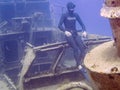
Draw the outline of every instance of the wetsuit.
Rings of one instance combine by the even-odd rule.
[[[78,14],[76,13],[66,12],[68,13],[63,14],[60,19],[58,26],[58,28],[64,32],[67,31],[69,31],[72,35],[68,37],[67,35],[66,37],[67,41],[72,48],[73,48],[75,60],[76,60],[77,66],[81,64],[82,64],[82,60],[80,60],[84,58],[86,46],[84,44],[80,36],[78,37],[77,31],[76,28],[76,21],[78,21],[78,22],[81,26],[83,31],[85,31],[85,27],[80,18]],[[64,28],[63,26],[64,23]]]

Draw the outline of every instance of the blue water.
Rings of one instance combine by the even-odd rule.
[[[108,19],[100,16],[100,9],[102,8],[103,2],[105,0],[48,0],[49,2],[49,3],[37,3],[37,1],[45,1],[43,0],[9,0],[0,0],[0,14],[0,18],[4,18],[4,19],[9,21],[10,18],[17,16],[31,16],[34,12],[38,11],[43,12],[45,17],[46,21],[43,22],[45,25],[49,23],[50,19],[50,14],[52,17],[51,19],[55,27],[57,27],[58,23],[59,20],[62,13],[66,12],[66,6],[67,2],[72,1],[74,4],[75,2],[76,7],[75,9],[76,11],[80,16],[82,20],[86,27],[87,32],[90,33],[103,35],[112,36],[111,28],[109,23]],[[36,4],[34,3],[28,4],[24,2],[27,1],[25,2],[31,1],[36,2]],[[9,3],[6,4],[1,4],[2,1],[7,2]],[[50,3],[50,7],[51,13],[49,11],[48,4]],[[77,24],[77,28],[80,29],[82,28]],[[10,4],[9,2],[13,2],[15,2]],[[18,3],[18,2],[22,2],[23,3]],[[48,26],[52,25],[50,24],[51,25],[46,25]]]
[[[112,36],[112,33],[111,28],[109,22],[110,21],[106,18],[100,16],[100,10],[102,7],[104,0],[50,0],[52,5],[55,7],[54,10],[55,16],[54,16],[57,20],[56,19],[56,24],[57,24],[62,13],[63,12],[67,11],[66,10],[66,3],[70,1],[73,1],[71,2],[75,3],[76,7],[76,9],[75,9],[78,14],[79,14],[83,21],[86,27],[88,33],[91,33],[103,35]]]
[[[81,17],[82,19],[83,17],[83,22],[84,22],[88,31],[88,32],[97,34],[106,35],[112,36],[111,35],[111,27],[110,27],[108,19],[105,18],[100,16],[100,9],[101,9],[103,4],[103,0],[80,0],[81,4],[80,6],[79,4],[79,8],[82,8],[80,9]]]

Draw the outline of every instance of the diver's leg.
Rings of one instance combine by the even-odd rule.
[[[76,45],[80,48],[79,49],[81,52],[81,57],[80,64],[82,64],[85,56],[87,52],[87,47],[82,40],[81,37],[77,36],[75,38]]]
[[[76,61],[77,66],[79,66],[80,62],[80,58],[82,54],[81,53],[81,52],[76,44],[75,40],[71,35],[70,37],[66,37],[68,43],[72,48],[74,53],[74,57]]]

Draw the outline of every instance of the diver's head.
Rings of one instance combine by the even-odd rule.
[[[74,12],[75,4],[72,3],[72,2],[68,2],[70,3],[67,3],[67,8],[69,12],[69,13],[73,13]]]

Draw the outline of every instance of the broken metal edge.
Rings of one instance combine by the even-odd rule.
[[[35,76],[27,78],[24,79],[25,84],[26,83],[30,81],[31,80],[45,77],[50,77],[58,75],[67,74],[68,73],[79,72],[79,69],[75,68],[77,69],[72,70],[68,69],[70,70],[61,71],[60,73],[51,73],[45,74],[47,73],[43,74],[42,74]]]
[[[10,90],[17,90],[17,88],[10,78],[5,74],[3,74],[3,78],[1,78],[5,80],[4,81],[8,86]]]

